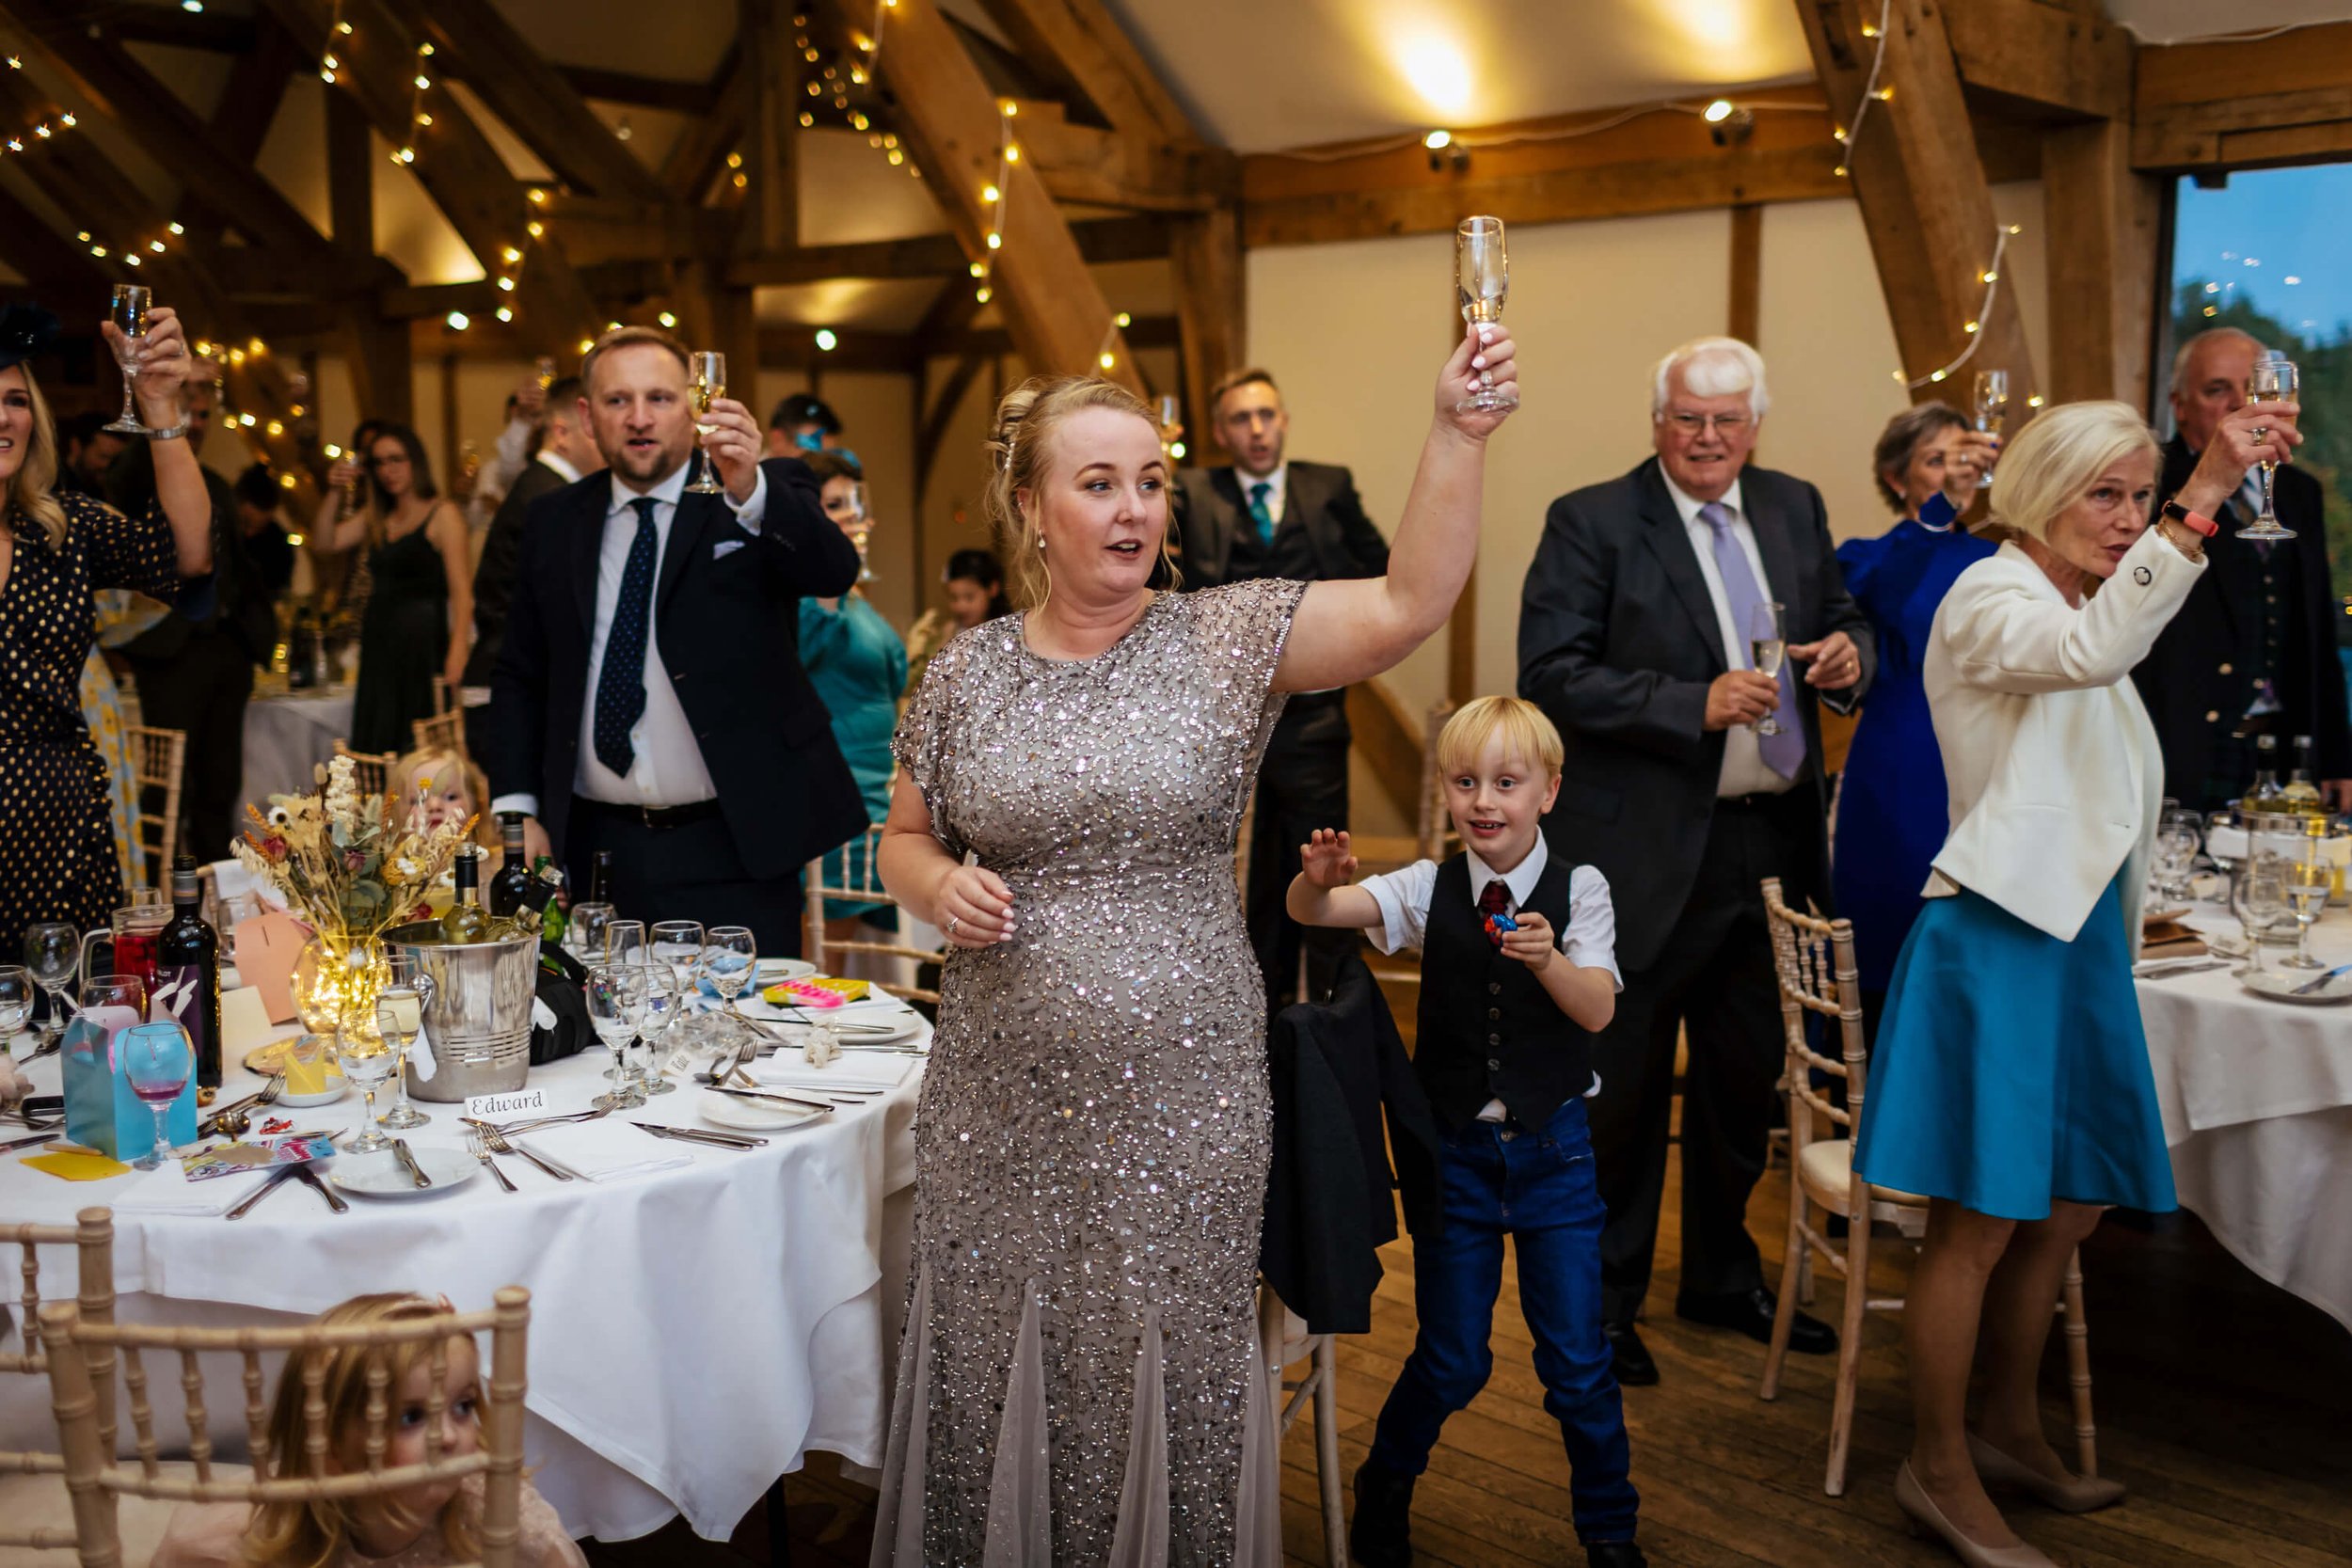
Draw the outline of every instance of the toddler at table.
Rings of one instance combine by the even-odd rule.
[[[476,1474],[455,1481],[430,1481],[388,1497],[272,1503],[183,1504],[173,1512],[151,1568],[437,1568],[479,1561],[483,1479]],[[369,1360],[382,1355],[389,1377],[386,1468],[425,1463],[432,1354],[428,1343],[411,1341],[375,1351],[358,1344],[306,1353],[325,1365],[321,1389],[329,1426],[326,1469],[330,1475],[364,1471]],[[480,1449],[480,1371],[476,1346],[469,1336],[451,1338],[444,1374],[441,1453],[452,1458]],[[522,1568],[585,1568],[585,1558],[527,1479],[522,1482],[516,1561]],[[280,1375],[267,1432],[272,1473],[308,1473],[302,1370],[291,1357]],[[449,1305],[405,1292],[358,1296],[330,1308],[317,1320],[321,1325],[362,1328],[448,1312]]]
[[[1558,730],[1533,703],[1490,695],[1467,704],[1441,730],[1437,747],[1449,811],[1465,845],[1458,854],[1350,885],[1357,867],[1345,832],[1316,831],[1288,895],[1289,913],[1305,926],[1361,928],[1382,952],[1419,947],[1422,978],[1414,1066],[1445,1131],[1439,1159],[1442,1233],[1414,1238],[1417,1343],[1380,1414],[1370,1455],[1356,1475],[1351,1552],[1365,1568],[1405,1568],[1412,1491],[1447,1418],[1469,1403],[1491,1373],[1490,1332],[1507,1234],[1515,1240],[1522,1310],[1534,1339],[1534,1363],[1570,1459],[1573,1522],[1593,1568],[1639,1568],[1636,1491],[1629,1480],[1629,1444],[1601,1322],[1599,1239],[1603,1223],[1583,1101],[1600,1087],[1589,1063],[1590,1037],[1611,1022],[1621,980],[1613,957],[1614,920],[1606,880],[1597,869],[1552,860],[1539,827],[1559,791],[1565,748]]]

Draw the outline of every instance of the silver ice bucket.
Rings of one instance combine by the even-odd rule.
[[[384,935],[387,946],[415,955],[431,979],[435,990],[422,1015],[436,1066],[431,1077],[421,1075],[413,1053],[405,1075],[410,1095],[420,1100],[459,1103],[469,1096],[517,1090],[524,1085],[528,1069],[539,943],[534,934],[464,945],[446,944],[437,923],[418,922],[392,928]]]

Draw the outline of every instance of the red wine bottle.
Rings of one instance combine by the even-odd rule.
[[[150,1009],[151,1021],[176,1022],[187,1032],[194,1054],[199,1085],[216,1088],[222,1081],[223,1061],[217,933],[199,915],[200,887],[197,863],[192,856],[177,857],[172,873],[173,917],[155,938],[155,979]]]
[[[537,906],[524,847],[524,815],[511,812],[501,814],[503,862],[484,891],[484,900],[493,917],[501,919],[513,916],[528,903],[535,910]]]

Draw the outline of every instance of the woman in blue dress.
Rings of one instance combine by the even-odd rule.
[[[1889,421],[1873,451],[1873,474],[1882,495],[1902,520],[1879,537],[1846,541],[1836,553],[1849,591],[1872,624],[1880,662],[1845,764],[1837,804],[1833,865],[1836,911],[1852,922],[1867,1025],[1874,1033],[1897,955],[1919,911],[1930,862],[1947,832],[1947,804],[1942,761],[1929,715],[1920,665],[1936,610],[1959,574],[1994,552],[1994,542],[1972,535],[1960,521],[1974,499],[1998,439],[1971,431],[1963,416],[1940,402],[1907,408]]]
[[[1944,764],[1954,828],[1932,860],[1929,896],[1897,961],[1868,1075],[1851,1085],[1861,1113],[1855,1168],[1868,1182],[1930,1197],[1927,1235],[1904,1310],[1915,1443],[1895,1481],[1898,1505],[1967,1562],[1997,1568],[2049,1568],[2049,1559],[2016,1538],[1983,1489],[1988,1479],[2073,1513],[2120,1501],[2120,1483],[2072,1475],[2041,1432],[2036,1379],[2068,1260],[2110,1204],[2169,1212],[2175,1194],[2132,975],[2144,876],[2166,787],[2156,734],[2128,676],[2201,578],[2205,547],[2236,548],[2211,522],[2259,455],[2285,461],[2297,442],[2292,404],[2255,404],[2225,419],[2190,478],[2151,528],[2160,453],[2140,412],[2122,403],[2084,403],[2043,411],[2004,453],[1994,500],[2011,540],[1958,576],[1935,615],[1923,663],[1923,683]],[[1977,1432],[1964,1424],[1970,1370],[1981,1337],[1986,1372]]]
[[[871,822],[880,823],[887,814],[894,764],[890,748],[898,722],[898,700],[906,687],[909,664],[906,647],[893,627],[855,588],[837,599],[803,598],[800,603],[799,636],[801,659],[831,718],[834,736],[856,781]],[[846,454],[821,451],[805,458],[821,485],[820,501],[829,516],[855,539],[868,525],[855,488],[862,483],[862,468]],[[856,929],[863,916],[890,908],[885,904],[828,898],[825,912],[827,941],[874,940],[874,933]],[[865,885],[868,875],[864,835],[826,855],[825,881],[834,886]]]

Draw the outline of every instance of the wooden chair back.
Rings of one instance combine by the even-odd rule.
[[[52,1348],[41,1336],[39,1247],[73,1245],[78,1251],[77,1315],[90,1323],[111,1324],[116,1309],[112,1260],[113,1227],[110,1209],[96,1206],[78,1212],[75,1225],[0,1224],[0,1244],[13,1244],[21,1250],[19,1296],[21,1350],[0,1353],[0,1371],[46,1377]],[[63,1475],[63,1455],[39,1451],[0,1449],[0,1475]],[[72,1536],[47,1529],[19,1530],[0,1516],[0,1546],[54,1550],[72,1547]],[[103,1418],[100,1440],[110,1447],[114,1439],[112,1360],[102,1375],[91,1380],[94,1415]]]
[[[412,721],[412,750],[419,752],[450,752],[464,759],[469,756],[466,747],[463,710],[449,710],[430,718]]]
[[[132,724],[124,731],[141,807],[137,846],[139,864],[123,868],[132,886],[165,887],[177,848],[187,737],[183,731]],[[160,797],[160,809],[150,805],[151,792]]]
[[[381,1497],[423,1483],[483,1476],[482,1568],[513,1568],[516,1558],[523,1462],[523,1404],[530,1296],[512,1285],[497,1291],[493,1308],[470,1313],[452,1311],[373,1324],[239,1329],[118,1324],[84,1320],[76,1304],[48,1303],[40,1312],[77,1544],[85,1562],[119,1562],[118,1497],[254,1504]],[[353,1346],[379,1353],[369,1370],[363,1470],[329,1474],[323,1364],[308,1354]],[[443,1385],[452,1337],[491,1334],[490,1371],[481,1407],[484,1444],[473,1455],[451,1455],[442,1451]],[[253,1461],[249,1479],[220,1476],[214,1465],[199,1352],[237,1352],[243,1360],[244,1414]],[[431,1345],[425,1457],[420,1464],[386,1464],[393,1411],[388,1392],[389,1352],[411,1341]],[[179,1359],[194,1476],[166,1475],[159,1460],[144,1356],[150,1351]],[[302,1455],[270,1454],[262,1355],[284,1351],[287,1375],[304,1378],[309,1432]],[[110,1434],[101,1431],[94,1366],[119,1354],[138,1458],[129,1466],[117,1462]]]
[[[1774,954],[1785,1035],[1786,1072],[1782,1086],[1788,1095],[1791,1160],[1813,1137],[1813,1119],[1818,1114],[1851,1140],[1857,1132],[1865,1095],[1867,1072],[1858,974],[1851,922],[1823,920],[1789,908],[1783,899],[1780,880],[1767,878],[1762,886]],[[1806,1013],[1838,1020],[1840,1056],[1835,1060],[1813,1050],[1806,1037]],[[1836,1104],[1814,1082],[1815,1071],[1845,1081],[1844,1105]]]
[[[829,898],[898,908],[898,902],[882,885],[879,871],[879,849],[883,829],[871,826],[839,852],[839,880],[830,880],[825,855],[808,862],[805,871],[803,953],[823,974],[841,974],[842,961],[854,953],[906,960],[917,965],[944,965],[946,948],[924,949],[886,939],[836,941],[826,936],[825,902]],[[939,991],[921,986],[877,981],[877,987],[902,999],[938,1005]]]
[[[350,758],[354,764],[354,784],[360,795],[382,795],[388,786],[390,770],[399,759],[396,752],[376,753],[361,752],[351,750],[345,740],[339,738],[332,743],[335,756]]]
[[[1458,705],[1450,699],[1438,702],[1428,710],[1424,722],[1418,830],[1421,857],[1441,863],[1461,845],[1459,834],[1452,822],[1445,801],[1444,784],[1438,754],[1438,736]]]

